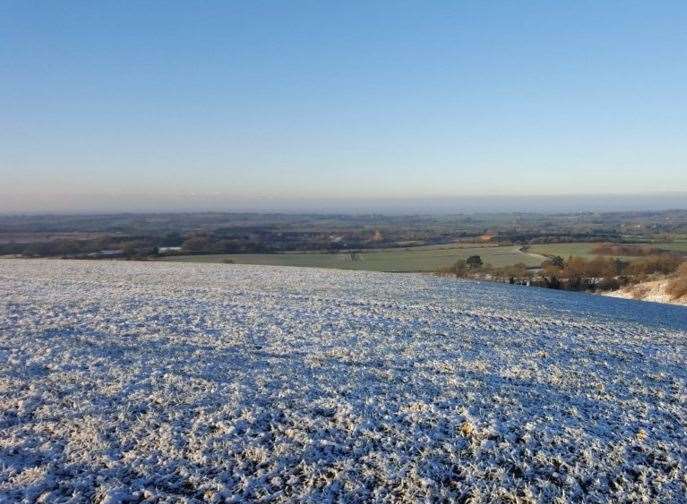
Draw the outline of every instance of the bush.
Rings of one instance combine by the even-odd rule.
[[[491,272],[496,278],[503,279],[513,279],[513,281],[518,280],[529,278],[531,274],[526,265],[522,263],[517,263],[517,264],[498,268],[494,268]]]
[[[468,257],[466,261],[467,264],[470,269],[478,269],[482,267],[483,263],[482,258],[478,255],[475,255]]]
[[[682,297],[687,296],[687,276],[684,276],[671,280],[666,289],[667,294],[674,300],[678,299]]]
[[[614,278],[618,273],[615,259],[599,257],[589,260],[578,257],[570,257],[561,272],[560,276],[569,279],[573,282],[579,283],[582,278]]]
[[[468,271],[468,266],[465,260],[460,259],[450,268],[450,272],[454,274],[459,277],[462,277],[466,275]]]
[[[626,269],[627,275],[644,276],[657,273],[668,274],[675,272],[683,261],[681,257],[674,255],[667,255],[652,256],[639,260],[631,262]]]
[[[678,267],[677,273],[677,277],[671,280],[668,284],[666,288],[666,292],[670,295],[673,300],[678,299],[682,297],[687,296],[687,261]]]
[[[637,245],[621,244],[605,243],[599,245],[592,249],[592,253],[600,255],[625,256],[641,256],[658,255],[668,252],[658,248],[645,245]]]
[[[565,266],[565,262],[563,258],[560,256],[555,256],[551,258],[550,263],[553,266],[558,268],[562,268]]]

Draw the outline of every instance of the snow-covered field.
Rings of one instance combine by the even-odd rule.
[[[445,498],[465,502],[687,502],[687,308],[547,290],[410,275],[249,266],[152,263],[0,260],[0,501],[51,502],[342,501],[412,502]]]

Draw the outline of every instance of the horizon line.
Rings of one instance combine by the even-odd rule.
[[[687,209],[687,190],[668,191],[538,194],[505,194],[368,197],[293,197],[273,196],[255,197],[208,193],[148,195],[144,193],[101,194],[91,193],[61,195],[59,202],[46,202],[45,197],[52,199],[58,195],[0,195],[0,200],[13,202],[6,208],[0,207],[0,216],[29,215],[102,215],[125,214],[224,213],[287,214],[380,214],[409,215],[498,213],[568,213],[654,211],[681,210]],[[35,204],[27,205],[26,200]]]

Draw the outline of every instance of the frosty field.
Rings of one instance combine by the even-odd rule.
[[[0,502],[285,502],[410,502],[447,499],[463,502],[687,502],[687,308],[539,289],[411,275],[239,265],[31,260],[0,260]]]

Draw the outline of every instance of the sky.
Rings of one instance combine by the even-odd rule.
[[[679,201],[687,188],[687,1],[412,1],[271,1],[64,1],[0,0],[0,211],[171,209],[317,207],[322,202],[337,202],[354,209],[357,201],[416,201],[518,198],[575,195],[638,195],[660,202],[664,193]]]

